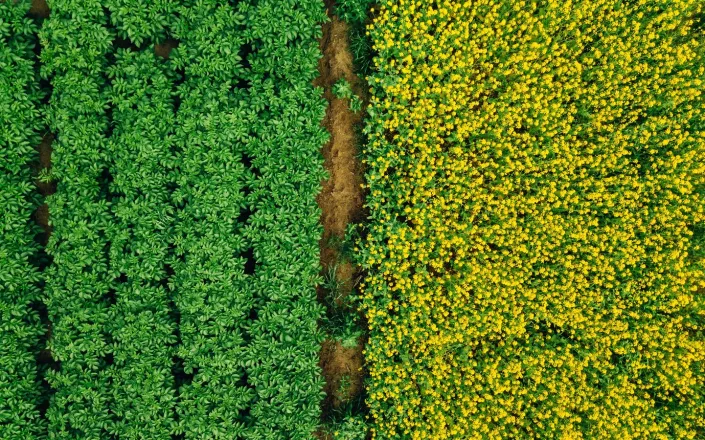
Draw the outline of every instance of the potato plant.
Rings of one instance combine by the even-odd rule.
[[[46,271],[45,300],[52,328],[48,347],[59,367],[46,373],[53,391],[47,414],[50,436],[56,439],[81,438],[106,439],[113,419],[109,407],[110,378],[106,371],[113,354],[109,329],[112,281],[109,265],[109,236],[114,225],[105,192],[110,150],[107,135],[109,126],[107,89],[105,72],[113,38],[101,2],[90,0],[57,0],[50,2],[51,16],[43,25],[40,35],[43,45],[41,56],[43,77],[49,79],[53,89],[47,113],[47,122],[56,139],[53,144],[51,177],[57,182],[57,192],[48,198],[50,221],[54,229],[46,250],[54,262]]]
[[[256,396],[255,389],[249,385],[244,366],[247,339],[246,326],[254,307],[254,300],[245,271],[245,255],[249,243],[244,236],[244,224],[237,220],[246,209],[244,187],[249,172],[241,160],[244,153],[242,139],[248,132],[244,112],[243,92],[235,87],[244,70],[240,63],[239,48],[244,42],[245,17],[226,1],[187,2],[179,11],[180,17],[175,34],[181,44],[172,54],[173,66],[183,73],[184,81],[177,91],[181,102],[176,117],[175,144],[180,152],[176,180],[177,188],[172,195],[172,202],[176,206],[174,235],[173,278],[174,301],[180,315],[178,356],[184,364],[178,397],[179,432],[187,439],[224,438],[241,438],[246,431],[251,403]]]
[[[112,85],[107,99],[112,108],[113,130],[109,143],[111,183],[109,189],[113,227],[109,230],[110,246],[110,275],[114,288],[114,302],[108,312],[108,330],[112,339],[113,364],[109,366],[111,409],[116,418],[112,431],[121,439],[168,438],[174,429],[176,394],[172,365],[177,341],[176,322],[171,309],[170,295],[165,282],[168,278],[166,263],[173,234],[174,208],[170,201],[170,188],[174,183],[175,156],[173,133],[175,120],[173,92],[173,75],[162,60],[151,51],[135,52],[120,49],[115,55],[116,63],[107,70]]]
[[[323,311],[316,299],[316,285],[319,281],[319,240],[322,234],[316,197],[325,174],[320,150],[329,135],[320,125],[326,111],[321,89],[314,89],[311,84],[318,74],[320,23],[326,19],[323,3],[317,0],[268,0],[241,4],[247,15],[246,44],[253,48],[247,59],[245,77],[249,84],[247,99],[242,103],[249,131],[244,143],[245,153],[252,160],[245,203],[252,214],[248,217],[244,235],[252,248],[256,264],[248,289],[252,292],[257,318],[248,324],[247,333],[250,338],[245,368],[258,396],[252,407],[252,415],[257,418],[250,438],[309,439],[319,420],[322,385],[318,364],[321,337],[317,325]]]
[[[31,223],[31,216],[38,203],[29,164],[37,158],[35,146],[39,144],[42,125],[38,106],[41,95],[38,76],[35,67],[37,61],[33,49],[36,44],[36,26],[26,15],[30,5],[30,1],[0,2],[0,208],[0,320],[0,438],[10,440],[40,439],[45,431],[45,422],[41,420],[38,406],[42,401],[38,373],[35,358],[39,349],[39,338],[45,331],[33,306],[40,301],[40,275],[34,262],[38,247],[34,240],[37,230]]]
[[[102,2],[110,13],[110,23],[115,27],[118,37],[128,40],[139,47],[146,42],[161,42],[166,36],[175,18],[175,12],[181,3],[181,0],[107,0]]]
[[[309,439],[318,422],[322,385],[317,364],[319,341],[317,321],[321,315],[314,288],[318,280],[318,209],[315,201],[323,171],[319,150],[327,136],[319,126],[325,109],[320,93],[310,85],[316,74],[318,23],[325,18],[321,1],[241,2],[235,7],[224,1],[202,1],[184,5],[176,28],[180,46],[174,51],[174,66],[184,72],[184,84],[178,89],[181,103],[177,117],[176,139],[182,154],[174,199],[177,209],[174,290],[181,317],[178,355],[184,359],[184,373],[191,376],[180,388],[178,411],[181,429],[187,438],[264,438]]]
[[[1,199],[10,207],[3,215],[5,235],[1,244],[1,371],[0,437],[68,439],[309,439],[318,426],[323,385],[318,365],[321,307],[316,301],[319,267],[320,212],[315,200],[324,174],[320,149],[328,137],[321,124],[326,109],[321,90],[312,85],[318,71],[320,24],[327,18],[321,0],[146,2],[142,0],[50,0],[51,15],[38,30],[25,16],[27,3],[1,3],[2,73],[3,126]],[[47,198],[52,234],[45,250],[51,259],[41,278],[33,263],[36,250],[29,218],[37,203],[29,165],[44,122],[54,137],[52,167],[42,175],[56,184],[56,193]],[[35,359],[44,330],[33,305],[43,300],[50,325],[47,347],[52,362],[38,369]],[[169,37],[179,40],[168,61],[155,56],[153,45]],[[39,73],[52,91],[40,117]],[[41,69],[34,65],[31,40],[38,31],[41,42]],[[45,371],[48,405],[44,417],[38,409],[44,398],[38,370]]]

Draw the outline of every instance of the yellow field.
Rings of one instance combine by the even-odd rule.
[[[360,249],[368,275],[363,288],[363,304],[372,332],[366,354],[370,367],[369,402],[376,438],[446,439],[485,438],[703,438],[705,434],[705,313],[703,255],[705,164],[703,3],[697,0],[586,1],[446,0],[382,0],[369,31],[377,53],[366,155],[372,220],[368,237]]]

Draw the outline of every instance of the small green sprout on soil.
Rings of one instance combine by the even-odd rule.
[[[331,427],[334,440],[365,440],[367,437],[368,427],[362,415],[355,415],[349,414],[340,422]]]
[[[334,84],[333,89],[333,93],[337,98],[342,99],[348,99],[349,101],[350,108],[353,113],[359,113],[362,109],[363,103],[361,99],[354,93],[351,86],[349,82],[343,78],[341,78]]]

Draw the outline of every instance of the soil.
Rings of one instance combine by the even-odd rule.
[[[53,135],[48,134],[43,137],[37,149],[39,153],[39,160],[36,172],[51,167],[51,163],[52,143],[54,139]],[[51,227],[49,224],[49,211],[48,206],[45,202],[35,210],[35,218],[43,232],[41,239],[43,245],[47,245],[51,232]],[[56,192],[56,183],[47,183],[36,181],[38,192],[44,197],[48,196]]]
[[[348,33],[347,24],[332,16],[331,22],[324,24],[321,45],[323,56],[319,62],[320,76],[314,84],[325,89],[324,95],[329,104],[323,123],[330,134],[330,139],[322,151],[325,161],[324,165],[329,173],[329,179],[323,182],[323,188],[317,200],[322,211],[323,237],[320,245],[321,263],[325,271],[333,265],[338,264],[338,280],[351,290],[351,281],[355,270],[348,262],[340,261],[339,250],[330,244],[332,236],[344,239],[347,224],[360,221],[364,199],[361,186],[363,179],[362,167],[357,158],[357,139],[355,128],[362,118],[362,112],[355,114],[349,108],[348,100],[335,97],[332,92],[332,85],[341,78],[345,78],[352,86],[354,92],[360,96],[364,93],[362,82],[353,72],[353,63],[348,44]]]
[[[50,14],[50,10],[46,0],[32,0],[31,7],[29,13],[37,17],[44,18],[48,18]]]
[[[320,46],[323,56],[319,61],[318,67],[320,75],[314,84],[323,88],[328,105],[323,124],[330,134],[329,142],[321,149],[330,178],[323,182],[317,201],[322,212],[321,221],[324,231],[320,244],[321,265],[324,274],[336,267],[336,276],[343,290],[343,297],[353,291],[359,270],[344,258],[337,244],[343,241],[348,224],[362,221],[364,196],[363,191],[363,170],[358,158],[356,126],[361,122],[362,112],[356,114],[350,111],[348,99],[338,99],[332,92],[332,86],[342,77],[350,83],[354,92],[364,100],[366,96],[364,84],[354,73],[352,56],[349,49],[348,25],[333,16],[334,0],[327,0],[326,4],[331,21],[324,25]],[[339,341],[327,340],[322,345],[319,364],[324,375],[326,397],[323,403],[323,419],[349,401],[361,395],[363,391],[363,353],[364,342],[362,338],[354,348],[343,347]],[[330,435],[319,431],[316,435],[318,439],[329,439]],[[324,302],[325,291],[319,288],[319,301]],[[341,390],[341,383],[348,385]]]
[[[350,348],[343,347],[339,341],[326,340],[323,345],[321,352],[321,360],[324,376],[328,379],[333,379],[326,382],[325,390],[326,394],[326,400],[323,407],[332,408],[337,408],[354,397],[361,394],[363,390],[363,357],[360,343],[358,346]],[[345,380],[345,388],[341,390],[341,382]]]
[[[178,47],[179,41],[172,39],[168,39],[160,44],[155,44],[155,54],[165,59],[169,57],[170,53],[174,48]]]
[[[40,238],[40,241],[43,246],[47,245],[51,235],[52,229],[49,224],[49,214],[48,205],[45,203],[38,207],[35,212],[35,219],[37,223],[40,227],[43,232]]]
[[[314,437],[319,440],[334,440],[334,438],[332,434],[328,432],[322,431],[318,431],[314,433]]]

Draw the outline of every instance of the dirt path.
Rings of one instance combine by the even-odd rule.
[[[323,56],[318,65],[320,75],[315,84],[324,88],[328,107],[323,123],[331,137],[322,150],[329,179],[325,181],[317,200],[322,212],[321,221],[325,231],[320,242],[321,263],[324,275],[334,269],[344,297],[353,290],[356,273],[355,267],[341,255],[340,248],[334,244],[342,242],[348,223],[361,221],[362,210],[364,198],[361,186],[363,181],[361,165],[358,160],[356,125],[361,121],[362,112],[356,114],[350,111],[348,101],[336,98],[332,92],[332,85],[342,77],[351,84],[354,92],[360,96],[364,96],[363,83],[353,72],[353,59],[349,49],[347,25],[332,15],[334,1],[326,1],[331,21],[323,26],[323,35],[320,46]],[[320,363],[326,383],[325,388],[327,396],[323,404],[324,416],[360,394],[363,390],[363,342],[352,348],[345,348],[338,341],[326,340],[323,345],[320,354]],[[319,291],[319,299],[323,302],[325,291]],[[342,381],[347,389],[341,390]]]

